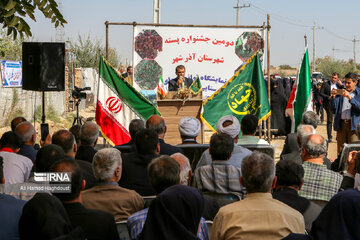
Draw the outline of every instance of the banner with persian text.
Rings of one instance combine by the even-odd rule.
[[[137,89],[152,102],[156,102],[156,91],[161,75],[163,78],[166,90],[170,80],[176,77],[175,70],[176,66],[180,65],[184,65],[186,69],[185,76],[194,80],[199,76],[202,86],[203,100],[210,96],[233,76],[234,74],[253,54],[264,46],[263,33],[262,29],[234,28],[181,27],[146,26],[139,25],[134,27],[134,78],[133,85]]]
[[[22,62],[20,61],[14,61],[0,60],[1,66],[1,74],[2,86],[5,87],[21,87],[22,85]]]

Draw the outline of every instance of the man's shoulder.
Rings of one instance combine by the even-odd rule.
[[[179,153],[183,153],[183,152],[180,148],[173,145],[169,144],[164,141],[160,141],[160,153],[163,154],[167,154],[171,155],[171,154],[179,152]]]
[[[244,156],[252,154],[252,153],[253,152],[248,149],[240,145],[235,145],[233,150],[233,154],[243,154]]]

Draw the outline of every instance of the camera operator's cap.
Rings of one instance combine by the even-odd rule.
[[[181,135],[181,136],[192,137],[192,138],[196,137],[200,133],[201,127],[200,121],[198,119],[191,117],[185,117],[181,119],[178,126],[179,127],[179,131]]]

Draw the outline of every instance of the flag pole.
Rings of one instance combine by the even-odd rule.
[[[270,14],[267,14],[267,74],[268,82],[267,80],[268,88],[268,99],[270,107],[271,107],[270,88],[270,27],[271,29],[270,22]],[[271,114],[268,119],[268,142],[271,143]]]

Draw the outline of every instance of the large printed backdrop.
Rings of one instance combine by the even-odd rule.
[[[181,27],[160,27],[136,26],[134,29],[134,87],[138,90],[152,102],[156,100],[156,88],[162,75],[166,89],[169,81],[175,77],[175,69],[177,65],[184,65],[186,68],[186,77],[194,79],[199,75],[203,89],[203,98],[205,99],[210,96],[229,79],[230,79],[239,68],[245,62],[258,50],[263,49],[263,45],[262,33],[260,29],[219,28]]]

